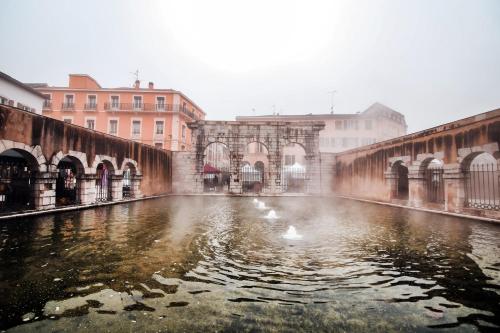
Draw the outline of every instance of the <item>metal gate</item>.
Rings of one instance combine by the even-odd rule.
[[[306,186],[307,182],[307,178],[306,171],[305,167],[297,163],[291,165],[286,165],[282,167],[281,183],[283,192],[300,193],[305,193],[307,189]]]
[[[240,173],[240,178],[242,185],[242,192],[252,192],[257,193],[261,192],[264,186],[264,170],[256,168],[250,165],[246,164],[241,168]]]
[[[5,156],[1,156],[0,159],[0,212],[9,212],[13,211],[34,209],[34,202],[33,197],[35,177],[35,172],[31,171],[26,161],[22,159]]]
[[[433,203],[444,203],[444,187],[443,176],[444,170],[441,168],[427,168],[425,171],[425,182],[427,201]]]
[[[132,174],[130,169],[128,169],[124,171],[123,175],[123,179],[122,194],[123,198],[133,198],[134,196],[132,189]]]
[[[465,173],[465,206],[474,208],[494,210],[500,210],[499,176],[499,173],[495,164],[482,164],[478,165],[472,165]]]
[[[76,171],[76,167],[70,162],[60,162],[58,166],[58,176],[56,182],[56,205],[69,205],[78,203],[77,200],[77,190]]]
[[[96,189],[96,201],[101,202],[112,201],[112,176],[106,168],[97,170]]]

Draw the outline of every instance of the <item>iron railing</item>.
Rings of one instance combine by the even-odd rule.
[[[59,206],[70,205],[78,203],[77,192],[76,167],[70,162],[61,162],[58,166],[58,176],[56,182],[56,205]]]
[[[425,186],[427,201],[433,203],[440,203],[438,204],[444,203],[444,187],[443,176],[444,170],[441,168],[427,168],[424,174],[425,182]]]
[[[194,112],[188,110],[180,105],[176,104],[169,104],[161,103],[163,104],[145,103],[140,104],[136,103],[114,103],[110,102],[104,104],[104,109],[107,111],[137,111],[160,112],[178,112],[183,114],[187,116],[192,119],[200,119]]]
[[[499,176],[499,172],[497,166],[494,164],[480,164],[476,165],[472,165],[469,169],[465,171],[465,207],[493,210],[500,210]]]
[[[43,109],[52,109],[52,101],[48,100],[45,100],[43,104]]]
[[[0,212],[8,212],[34,209],[34,201],[33,197],[35,177],[35,172],[31,171],[26,161],[18,158],[13,158],[6,156],[0,156]]]
[[[62,103],[61,109],[67,111],[74,111],[75,107],[75,104],[73,103]]]
[[[89,111],[93,111],[97,110],[97,103],[85,103],[84,106],[84,110]]]

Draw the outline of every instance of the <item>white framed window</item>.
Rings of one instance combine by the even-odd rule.
[[[120,96],[118,95],[111,95],[110,98],[111,108],[117,110],[115,109],[119,109],[120,103]]]
[[[108,119],[108,134],[114,135],[118,135],[118,129],[119,119],[117,118],[112,118]]]
[[[163,96],[157,96],[156,99],[156,110],[159,111],[164,111],[165,109],[165,97]]]
[[[133,96],[133,108],[136,110],[141,110],[143,108],[142,97],[143,96]]]
[[[131,134],[133,138],[136,138],[141,136],[142,128],[142,119],[134,118],[132,118],[131,123]]]
[[[89,129],[95,130],[96,126],[96,118],[94,117],[85,117],[85,127]]]
[[[74,108],[75,100],[74,94],[65,94],[64,99],[63,105],[63,109],[72,109]]]
[[[85,105],[85,109],[89,110],[93,110],[97,108],[97,95],[87,95],[87,101]]]
[[[181,132],[181,136],[183,140],[184,142],[186,138],[186,125],[185,126],[183,123]]]
[[[366,119],[365,122],[365,129],[367,130],[371,130],[373,126],[372,121],[371,119]]]
[[[73,123],[73,117],[64,117],[62,118],[63,122],[71,124]]]
[[[162,120],[155,120],[155,130],[154,134],[157,135],[163,135],[164,133],[164,121]]]

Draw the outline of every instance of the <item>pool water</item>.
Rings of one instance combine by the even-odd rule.
[[[262,210],[252,197],[170,197],[0,223],[0,329],[14,332],[49,331],[74,332],[119,332],[123,331],[164,332],[178,331],[195,332],[219,331],[232,332],[384,332],[399,331],[494,332],[500,330],[500,225],[339,199],[283,197],[259,198],[266,206]]]

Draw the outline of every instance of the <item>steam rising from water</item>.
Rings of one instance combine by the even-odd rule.
[[[303,236],[297,233],[297,231],[295,227],[294,226],[290,226],[287,231],[282,237],[289,240],[298,240],[302,239]]]

